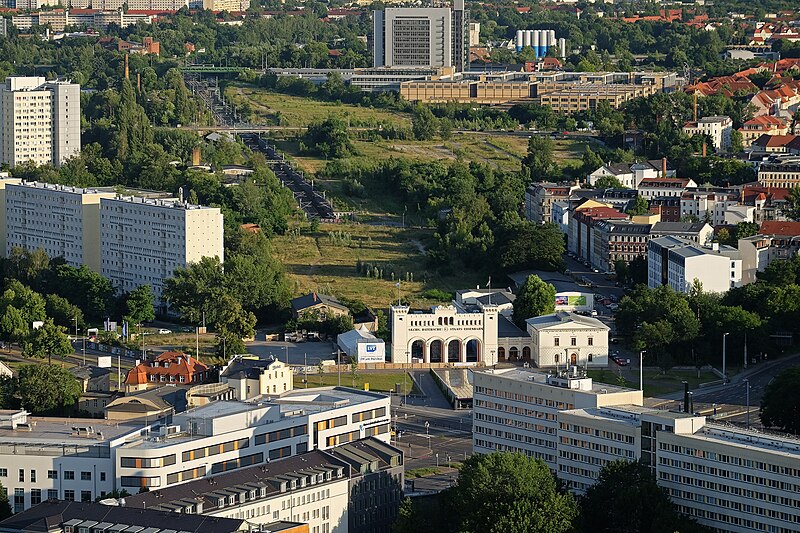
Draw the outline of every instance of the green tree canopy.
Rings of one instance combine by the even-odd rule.
[[[527,270],[532,269],[551,271],[558,271],[564,269],[564,262],[563,255],[565,250],[564,237],[558,226],[552,223],[538,224],[523,220],[519,220],[512,225],[503,228],[500,237],[502,243],[499,261],[502,268],[507,271]]]
[[[606,465],[601,471],[597,483],[588,489],[582,501],[582,531],[597,533],[698,533],[710,531],[687,518],[681,516],[671,502],[665,490],[658,486],[649,468],[642,463],[618,461]]]
[[[451,512],[448,517],[452,525],[451,531],[465,531],[495,533],[521,533],[542,532],[555,533],[572,531],[579,512],[577,504],[570,494],[559,491],[556,481],[546,464],[541,460],[514,453],[492,453],[485,455],[473,455],[463,465],[456,485],[447,496]]]
[[[530,181],[546,181],[553,178],[558,169],[554,155],[554,142],[550,137],[535,135],[529,138],[527,154],[523,159],[523,165],[527,170],[530,177]]]
[[[649,203],[642,195],[637,195],[633,205],[625,212],[629,215],[635,216],[638,215],[645,215],[649,213]]]
[[[767,386],[761,404],[761,422],[768,427],[773,427],[796,435],[800,430],[800,368],[789,368],[777,375]]]
[[[70,355],[74,350],[63,327],[55,325],[52,319],[47,318],[41,327],[34,329],[25,343],[23,349],[23,354],[27,357],[35,357],[42,358],[47,357],[49,365],[53,355],[60,356]]]
[[[614,176],[602,176],[595,181],[595,189],[621,189],[626,188],[619,179]]]
[[[154,302],[154,296],[150,285],[143,285],[138,287],[126,295],[125,302],[126,311],[125,316],[125,320],[132,324],[139,324],[151,321],[155,319]]]
[[[23,365],[19,370],[17,381],[17,393],[22,407],[35,414],[47,414],[55,412],[62,412],[73,407],[81,394],[81,385],[68,370],[52,364]]]
[[[518,327],[525,329],[526,327],[525,323],[526,319],[543,315],[553,313],[555,309],[555,305],[556,291],[553,285],[545,282],[535,275],[530,275],[517,292],[514,303],[513,320]]]

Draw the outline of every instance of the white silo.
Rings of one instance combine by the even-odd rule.
[[[526,30],[524,33],[524,46],[528,46],[528,47],[532,46],[532,33],[534,33],[530,30]]]
[[[541,37],[542,35],[540,30],[535,30],[533,38],[533,49],[537,58],[540,57],[541,45]]]
[[[518,52],[522,49],[523,45],[523,31],[521,30],[517,30],[516,35],[516,51]]]
[[[560,38],[558,42],[558,45],[560,53],[562,59],[566,59],[567,52],[566,47],[566,42],[565,38]]]
[[[555,30],[548,30],[548,47],[557,45],[556,44],[556,34]]]

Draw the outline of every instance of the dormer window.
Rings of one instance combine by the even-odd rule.
[[[266,489],[265,487],[261,487],[259,490],[259,493],[260,497],[265,497],[266,495]]]
[[[218,507],[221,508],[225,506],[225,499],[223,498],[219,498],[217,504]]]
[[[232,505],[236,503],[236,495],[230,495],[228,498],[229,504]]]
[[[256,498],[256,492],[255,490],[251,490],[249,493],[249,498],[252,500]]]

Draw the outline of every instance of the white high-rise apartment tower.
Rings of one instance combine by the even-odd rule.
[[[118,196],[113,198],[102,198],[100,202],[100,229],[101,273],[112,281],[117,288],[127,292],[146,284],[150,285],[157,300],[161,298],[164,280],[172,277],[176,268],[184,268],[191,263],[199,262],[203,257],[217,257],[224,262],[223,239],[223,216],[219,209],[189,204],[176,199],[152,199],[132,196],[126,197]]]
[[[47,81],[42,77],[27,77],[9,76],[0,87],[0,163],[8,163],[11,167],[30,161],[38,165],[49,164],[59,166],[72,156],[79,153],[81,147],[80,124],[80,85],[63,81]]]

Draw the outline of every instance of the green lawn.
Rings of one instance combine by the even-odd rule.
[[[246,106],[251,110],[256,124],[306,127],[311,122],[320,121],[332,116],[339,117],[348,121],[351,126],[372,128],[381,125],[393,124],[410,128],[411,124],[410,115],[393,111],[332,102],[326,102],[314,99],[292,96],[269,91],[265,89],[242,84],[232,84],[225,89],[225,96],[238,107]]]
[[[341,376],[341,385],[347,387],[352,387],[355,382],[355,388],[364,389],[364,384],[369,383],[369,390],[384,392],[394,391],[396,384],[400,383],[400,394],[414,393],[413,382],[405,371],[383,372],[358,372],[354,383],[350,372],[343,369]],[[337,373],[314,374],[308,375],[308,388],[324,386],[336,386],[339,382],[339,377]],[[303,382],[303,374],[294,376],[294,389],[307,388]]]
[[[323,224],[316,233],[310,234],[307,227],[299,236],[291,232],[273,239],[273,249],[276,256],[283,264],[298,294],[315,290],[319,292],[362,301],[374,309],[385,309],[398,298],[398,288],[388,272],[393,269],[403,279],[400,289],[400,296],[411,301],[413,306],[426,306],[434,302],[424,299],[420,293],[432,287],[450,291],[475,285],[483,281],[481,274],[473,272],[459,272],[449,277],[443,277],[428,269],[424,262],[422,253],[431,239],[433,231],[361,224],[344,223],[332,225]],[[356,273],[357,260],[384,268],[384,280]],[[346,234],[349,239],[348,245],[334,238],[333,234]],[[413,274],[413,281],[405,281],[405,272]]]

